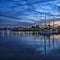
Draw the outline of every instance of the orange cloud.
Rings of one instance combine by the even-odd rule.
[[[54,23],[54,26],[60,26],[60,21],[56,21],[53,23],[54,22],[50,22],[50,24],[52,27]],[[47,24],[49,24],[48,22]]]

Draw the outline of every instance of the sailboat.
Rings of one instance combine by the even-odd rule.
[[[52,31],[49,30],[51,29],[44,29],[43,31],[39,31],[39,34],[42,35],[47,35],[48,36],[52,34]],[[45,15],[45,28],[46,28],[46,13]]]
[[[39,34],[42,35],[48,35],[48,36],[54,33],[50,32],[52,31],[46,30],[44,31],[39,31]]]

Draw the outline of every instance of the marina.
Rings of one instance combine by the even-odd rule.
[[[55,35],[45,36],[38,34],[38,32],[19,32],[5,31],[0,31],[0,54],[1,58],[0,59],[4,59],[2,60],[7,59],[5,60],[10,59],[14,59],[12,60],[19,59],[19,60],[22,59],[20,60],[24,59],[22,60],[29,59],[34,59],[32,60],[38,59],[36,60],[43,59],[47,60],[45,59],[58,60],[56,59],[60,60],[59,53],[60,55],[60,45],[59,47],[60,43],[60,34],[57,35],[53,34]]]

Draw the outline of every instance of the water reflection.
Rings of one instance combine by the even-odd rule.
[[[60,45],[60,35],[43,36],[38,34],[38,32],[29,32],[27,31],[27,32],[20,32],[20,31],[19,32],[12,32],[12,31],[0,31],[0,36],[1,38],[0,39],[2,38],[4,38],[4,40],[7,40],[8,41],[10,40],[10,41],[13,41],[14,42],[15,41],[16,43],[18,43],[18,46],[19,44],[22,44],[25,48],[34,48],[35,52],[41,55],[43,55],[43,56],[47,56],[47,55],[55,55],[55,54],[58,55],[59,54],[60,55],[60,46],[59,46]],[[59,50],[59,53],[58,53]],[[2,36],[2,37],[1,36]]]

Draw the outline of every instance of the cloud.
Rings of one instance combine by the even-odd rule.
[[[8,21],[15,21],[13,23],[17,21],[18,22],[25,22],[30,23],[39,22],[40,20],[40,24],[42,20],[42,16],[41,18],[42,15],[44,20],[45,12],[47,16],[55,15],[59,15],[60,13],[60,2],[59,4],[60,1],[58,0],[0,0],[0,17],[3,17],[3,19],[0,18],[1,20],[5,20],[7,22]],[[0,22],[4,23],[1,21],[0,21]],[[7,18],[7,21],[6,20]]]

